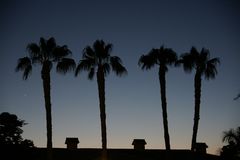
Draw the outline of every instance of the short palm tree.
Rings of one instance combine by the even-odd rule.
[[[192,72],[192,70],[195,70],[194,86],[195,90],[195,99],[194,120],[193,131],[191,149],[193,152],[196,143],[198,128],[200,116],[200,110],[201,94],[202,76],[204,76],[206,80],[213,79],[214,79],[217,74],[217,64],[221,62],[220,61],[219,58],[214,58],[210,59],[210,55],[209,50],[203,48],[199,53],[196,48],[192,47],[189,53],[184,53],[186,54],[181,55],[181,59],[178,62],[178,64],[182,64],[183,65],[183,69],[187,72]]]
[[[157,65],[159,68],[158,74],[160,83],[160,88],[162,107],[162,114],[163,118],[164,134],[165,144],[166,150],[170,150],[171,149],[170,144],[170,139],[168,129],[167,109],[166,90],[166,79],[165,77],[168,70],[168,65],[172,65],[176,63],[177,57],[176,53],[171,49],[169,48],[165,48],[162,46],[158,49],[153,49],[146,55],[142,55],[139,60],[139,62],[138,62],[142,69],[144,69],[148,70]]]
[[[223,159],[234,160],[236,160],[240,159],[240,127],[235,128],[237,129],[231,129],[227,131],[223,132],[223,136],[222,141],[228,143],[228,145],[222,147],[221,154],[220,154]]]
[[[230,143],[228,144],[233,143],[236,147],[237,145],[239,152],[240,150],[240,127],[236,128],[238,129],[231,129],[227,131],[223,132],[223,136],[222,141],[225,142]]]
[[[116,73],[117,76],[120,76],[127,73],[127,72],[126,68],[122,65],[122,62],[120,58],[116,56],[111,56],[112,46],[112,44],[107,44],[102,40],[96,40],[93,45],[91,48],[91,46],[87,46],[83,51],[83,53],[82,60],[80,60],[75,73],[76,77],[81,71],[87,71],[88,73],[88,77],[91,81],[94,77],[94,76],[96,72],[97,79],[99,98],[100,106],[99,104],[100,110],[101,129],[102,141],[102,145],[103,153],[106,153],[107,145],[107,132],[106,127],[105,96],[105,77],[109,74],[111,70]]]
[[[41,70],[41,77],[43,82],[43,86],[45,103],[46,114],[47,136],[47,148],[50,149],[52,148],[52,122],[51,109],[50,82],[50,72],[54,63],[57,63],[57,72],[63,73],[64,74],[68,72],[69,71],[74,70],[76,65],[75,64],[74,60],[70,58],[67,58],[67,56],[71,55],[71,52],[66,45],[62,46],[58,46],[56,43],[54,38],[53,37],[47,40],[43,38],[40,38],[39,44],[33,43],[28,44],[27,49],[29,56],[24,57],[19,59],[17,64],[16,71],[23,71],[23,79],[26,80],[29,76],[32,70],[32,65],[37,64],[41,65],[42,69]]]

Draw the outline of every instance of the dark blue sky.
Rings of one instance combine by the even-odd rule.
[[[73,53],[73,57],[77,62],[81,57],[83,48],[87,45],[91,45],[97,38],[113,44],[113,50],[112,54],[121,57],[125,66],[128,70],[128,76],[120,78],[111,73],[106,79],[106,97],[108,136],[108,143],[110,148],[131,148],[131,142],[133,138],[145,138],[147,142],[147,148],[164,148],[163,130],[161,112],[159,84],[156,69],[146,72],[141,71],[137,64],[139,57],[147,52],[152,48],[163,46],[173,48],[179,55],[190,50],[191,46],[196,46],[199,50],[204,47],[209,49],[212,57],[217,57],[221,58],[221,64],[218,68],[219,72],[215,80],[203,81],[202,92],[201,117],[198,135],[198,141],[205,141],[209,146],[209,152],[215,154],[217,149],[223,145],[221,141],[222,131],[239,126],[240,102],[232,100],[240,91],[239,63],[240,57],[240,3],[236,0],[187,0],[179,1],[163,0],[121,1],[65,0],[38,0],[1,0],[0,5],[0,62],[1,84],[0,99],[0,112],[5,111],[16,114],[28,123],[24,128],[24,137],[34,140],[35,146],[44,147],[46,143],[45,115],[40,67],[35,67],[30,78],[26,81],[22,81],[22,74],[14,71],[19,57],[27,56],[26,47],[29,42],[38,43],[40,37],[48,38],[53,36],[59,45],[67,44]],[[98,101],[98,95],[96,81],[89,81],[85,73],[76,78],[71,74],[64,76],[55,73],[53,68],[52,75],[53,141],[54,147],[64,147],[65,136],[77,136],[80,140],[80,147],[101,147]],[[176,148],[190,148],[193,120],[194,98],[193,78],[194,74],[185,74],[181,68],[170,68],[167,77],[167,91],[169,126],[172,146]]]

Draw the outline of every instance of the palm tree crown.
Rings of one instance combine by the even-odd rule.
[[[222,147],[221,153],[221,157],[223,157],[223,159],[228,159],[233,160],[237,159],[236,160],[240,158],[240,127],[235,128],[237,129],[231,129],[227,131],[223,132],[222,142],[223,140],[223,142],[227,142],[229,144],[227,145]]]
[[[240,149],[240,128],[239,126],[236,130],[232,129],[231,129],[228,131],[223,132],[223,136],[222,141],[224,142],[228,142],[230,145],[230,143],[234,143],[234,145],[238,146]]]
[[[150,69],[156,65],[158,65],[162,67],[163,71],[167,72],[168,70],[168,69],[167,65],[171,65],[175,64],[176,60],[177,60],[177,56],[175,52],[172,49],[168,48],[164,48],[164,46],[161,46],[160,49],[153,49],[146,55],[142,55],[140,58],[138,64],[143,67],[140,68],[148,70]]]
[[[23,71],[23,79],[26,80],[29,76],[32,70],[32,64],[38,64],[42,65],[42,70],[47,69],[51,70],[52,66],[54,62],[58,62],[57,67],[57,72],[65,74],[67,71],[76,69],[75,68],[75,63],[73,59],[68,58],[66,57],[71,55],[71,52],[66,45],[62,46],[58,46],[55,40],[52,36],[51,38],[47,40],[41,37],[40,40],[39,44],[34,43],[30,43],[27,47],[27,50],[29,54],[29,57],[24,57],[19,59],[17,64],[16,71]]]
[[[180,61],[179,59],[178,64],[183,64],[183,67],[186,72],[191,72],[194,68],[200,75],[204,75],[207,80],[212,79],[214,79],[218,72],[217,71],[216,67],[220,62],[219,58],[216,58],[210,59],[210,55],[209,50],[208,50],[204,48],[199,53],[195,47],[192,47],[190,51],[190,53],[186,53],[182,55]]]
[[[104,44],[106,43],[102,40],[96,40],[92,48],[91,46],[87,46],[83,51],[82,61],[81,59],[76,69],[75,75],[77,76],[82,70],[88,71],[88,77],[91,81],[92,80],[94,76],[97,69],[102,69],[105,76],[109,74],[111,69],[116,73],[116,75],[120,76],[127,73],[127,72],[126,68],[122,65],[122,62],[120,58],[116,56],[111,56],[110,54],[112,50],[112,44]]]

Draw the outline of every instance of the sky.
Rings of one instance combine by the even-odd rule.
[[[168,48],[172,48],[179,56],[183,53],[188,52],[193,45],[200,51],[203,47],[209,49],[212,58],[219,56],[221,63],[218,67],[218,74],[214,80],[203,80],[201,101],[200,120],[197,142],[206,142],[209,147],[207,152],[215,155],[224,144],[221,140],[223,131],[239,126],[240,100],[233,100],[240,91],[240,78],[239,74],[240,68],[240,4],[238,0],[140,0],[100,0],[20,0],[0,0],[0,71],[1,75],[0,82],[0,112],[8,112],[16,115],[21,119],[25,120],[28,124],[23,127],[23,137],[32,140],[37,147],[46,147],[46,123],[42,82],[40,74],[40,66],[34,66],[32,73],[28,80],[22,80],[22,72],[16,73],[15,69],[18,59],[28,55],[26,48],[27,44],[39,42],[40,37],[48,38],[54,37],[58,45],[67,45],[72,52],[72,57],[78,62],[82,56],[82,50],[88,45],[92,45],[96,39],[100,39],[113,44],[112,54],[120,57],[128,71],[128,75],[119,78],[113,72],[106,77],[106,103],[108,148],[133,148],[131,144],[134,138],[145,139],[147,143],[146,149],[165,149],[164,141],[160,92],[157,68],[147,71],[142,71],[138,65],[138,59],[142,54],[146,54],[153,48],[158,48],[162,45]],[[79,148],[101,148],[101,137],[98,94],[96,78],[91,81],[87,79],[87,74],[83,72],[76,79],[72,72],[64,76],[57,73],[54,67],[51,72],[51,87],[53,130],[53,147],[66,148],[64,143],[66,137],[78,137],[80,141]],[[193,123],[194,103],[194,73],[186,74],[182,68],[170,67],[166,77],[166,85],[168,109],[168,122],[171,145],[173,149],[190,149]]]

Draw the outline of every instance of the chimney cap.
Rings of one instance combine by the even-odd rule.
[[[66,137],[65,144],[72,143],[77,143],[78,145],[79,141],[77,137]]]
[[[145,144],[147,144],[145,140],[146,139],[134,139],[132,143],[132,145],[139,144],[147,145]]]

